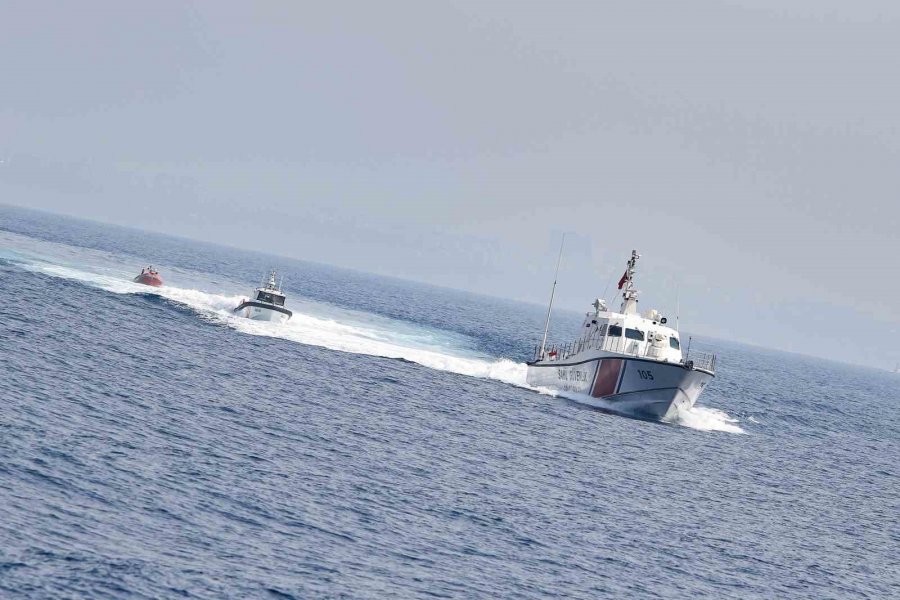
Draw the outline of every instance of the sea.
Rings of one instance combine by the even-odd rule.
[[[541,335],[546,308],[297,260],[0,205],[0,598],[900,598],[900,374],[692,335],[693,348],[718,354],[717,375],[694,408],[664,422],[641,419],[526,386],[524,364]],[[282,326],[241,319],[230,312],[272,268],[278,268],[294,317]],[[581,315],[558,310],[549,338],[565,342],[577,331]],[[130,281],[151,262],[167,282],[156,290]],[[735,323],[735,338],[752,323]]]

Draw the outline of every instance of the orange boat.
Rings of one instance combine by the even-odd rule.
[[[162,286],[163,282],[159,274],[152,265],[142,269],[141,273],[133,279],[134,282],[157,287]]]

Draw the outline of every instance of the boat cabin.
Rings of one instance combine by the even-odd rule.
[[[666,325],[666,320],[655,310],[647,311],[644,315],[619,313],[598,310],[586,314],[576,346],[585,349],[600,349],[610,352],[671,362],[680,362],[682,358],[681,346],[678,332]]]
[[[622,291],[622,302],[618,313],[608,309],[605,300],[597,299],[592,305],[595,311],[587,313],[576,341],[561,347],[554,346],[548,350],[545,346],[546,336],[535,355],[537,360],[558,360],[589,351],[600,351],[666,362],[682,362],[680,338],[678,331],[666,325],[668,320],[655,309],[649,310],[642,314],[638,312],[638,293],[633,284],[636,263],[640,256],[634,250],[618,286]]]
[[[285,301],[285,297],[281,292],[267,288],[265,289],[258,289],[257,292],[256,301],[272,304],[279,306],[284,306]]]

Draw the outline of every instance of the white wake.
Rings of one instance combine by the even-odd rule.
[[[493,357],[462,348],[454,352],[452,346],[461,344],[452,334],[378,316],[306,301],[288,303],[294,314],[285,324],[256,321],[233,315],[232,310],[245,297],[240,295],[226,295],[165,285],[156,289],[110,274],[96,273],[40,261],[21,264],[24,268],[60,278],[79,281],[118,294],[154,294],[190,308],[202,316],[225,324],[246,334],[273,337],[343,352],[406,360],[434,369],[480,378],[487,378],[527,388],[525,381],[526,365],[506,359]]]
[[[56,277],[78,281],[118,294],[154,294],[192,309],[202,317],[222,323],[246,334],[273,337],[343,352],[406,360],[430,368],[473,377],[490,379],[549,395],[570,397],[550,390],[528,386],[526,382],[526,365],[507,359],[488,356],[466,347],[472,341],[456,334],[370,314],[303,300],[289,302],[294,317],[284,324],[255,321],[236,316],[231,312],[244,296],[218,293],[167,285],[155,289],[129,281],[126,269],[135,267],[110,266],[109,255],[78,248],[79,258],[94,258],[91,270],[57,264],[42,256],[15,254],[14,258],[22,268]],[[679,413],[669,422],[698,430],[744,433],[737,421],[720,410],[696,406],[690,410]],[[616,412],[614,406],[594,398],[583,398],[579,395],[569,399]],[[44,250],[65,248],[70,255],[74,249],[60,244],[38,242]],[[19,237],[11,233],[1,237]],[[33,246],[36,240],[26,238]],[[182,273],[187,277],[201,275]]]
[[[703,431],[717,431],[741,434],[747,433],[738,424],[738,420],[721,410],[709,407],[695,405],[689,409],[678,409],[674,416],[669,418],[668,422]]]
[[[688,409],[677,407],[677,412],[666,417],[661,421],[668,423],[702,431],[716,431],[740,434],[747,433],[737,424],[738,420],[731,417],[723,411],[714,408],[695,405]],[[644,418],[640,415],[624,410],[614,402],[609,402],[601,398],[595,398],[588,395],[531,388],[542,393],[558,396],[582,404],[617,414],[635,418]]]

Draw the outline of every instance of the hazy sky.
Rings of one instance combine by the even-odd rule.
[[[670,311],[680,286],[682,327],[699,333],[885,367],[900,361],[900,240],[900,2],[796,0],[617,2],[422,2],[51,2],[5,0],[0,21],[0,201],[539,303],[546,302],[561,232],[571,233],[557,295],[562,306],[584,309],[619,275],[633,246],[645,255],[638,269],[643,307]]]

